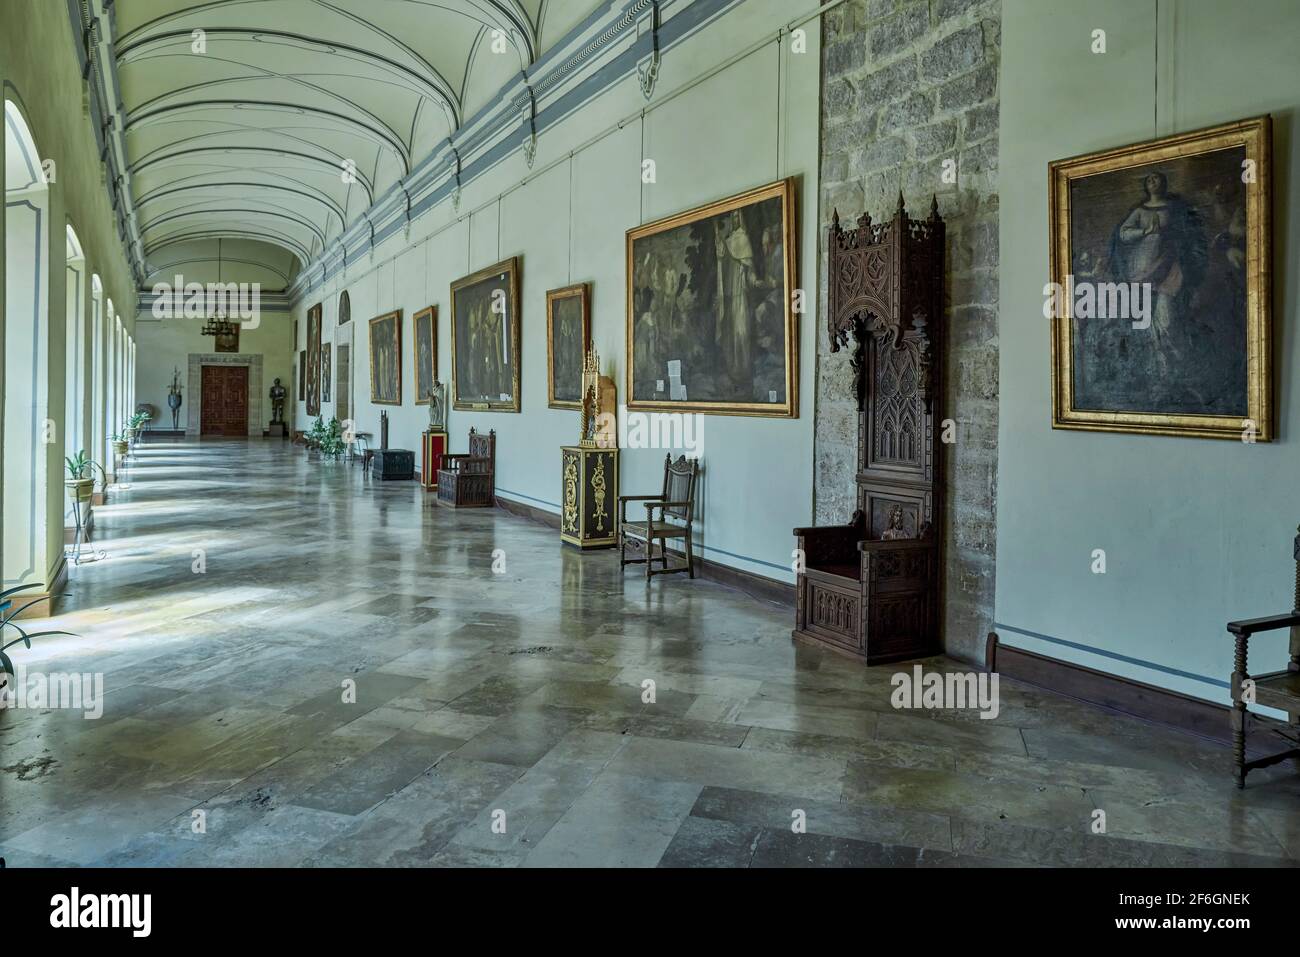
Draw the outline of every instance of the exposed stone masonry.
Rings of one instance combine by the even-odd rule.
[[[946,472],[944,643],[949,654],[982,661],[984,639],[993,618],[998,408],[998,75],[1000,44],[1000,0],[851,0],[823,18],[821,234],[824,238],[834,208],[850,223],[866,210],[879,219],[892,214],[900,188],[913,215],[924,216],[935,193],[948,235],[945,295],[948,306],[947,380],[942,417],[956,421],[956,444],[948,446]],[[820,524],[844,522],[855,508],[856,407],[851,395],[850,351],[831,354],[823,327],[818,336],[815,477],[816,520]],[[825,275],[819,276],[822,316],[826,305]]]

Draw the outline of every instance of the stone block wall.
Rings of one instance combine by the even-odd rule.
[[[820,199],[821,238],[820,315],[826,315],[825,234],[834,208],[850,223],[866,210],[877,220],[892,215],[900,189],[913,216],[926,216],[932,194],[936,194],[948,237],[945,294],[948,309],[947,382],[941,413],[956,423],[956,441],[946,449],[944,644],[950,654],[979,661],[993,620],[998,418],[998,96],[1001,0],[850,0],[823,16]],[[818,524],[846,522],[855,507],[856,407],[851,394],[850,350],[831,354],[824,326],[819,330],[816,383],[815,512]]]

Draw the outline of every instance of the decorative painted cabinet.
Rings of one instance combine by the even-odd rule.
[[[943,453],[939,401],[943,394],[943,289],[945,229],[934,202],[927,220],[908,219],[901,195],[893,219],[876,224],[864,213],[855,229],[842,230],[837,211],[828,233],[828,329],[832,352],[854,340],[852,386],[859,410],[855,513],[845,525],[794,529],[805,566],[798,576],[795,638],[815,642],[860,658],[870,664],[926,656],[940,651],[939,614],[942,548],[941,537]]]
[[[584,549],[610,547],[617,543],[617,512],[619,449],[593,446],[562,446],[561,541]]]

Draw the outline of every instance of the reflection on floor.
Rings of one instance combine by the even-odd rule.
[[[792,613],[706,581],[658,580],[648,589],[635,568],[621,574],[615,555],[562,550],[555,531],[492,509],[460,513],[428,507],[414,483],[373,483],[347,464],[310,461],[302,449],[258,440],[142,446],[126,489],[96,514],[105,560],[76,569],[58,626],[83,637],[45,640],[21,659],[32,671],[104,673],[103,718],[86,721],[79,712],[24,710],[0,714],[0,853],[10,865],[903,865],[1110,865],[1293,864],[1300,860],[1300,777],[1290,765],[1253,774],[1244,794],[1231,787],[1227,750],[1004,681],[998,719],[981,721],[975,712],[896,711],[889,704],[891,667],[871,668],[790,643]],[[1105,834],[1092,833],[1097,809],[1105,811]],[[504,573],[491,571],[496,549],[505,554]],[[655,702],[642,702],[646,680],[654,681]]]

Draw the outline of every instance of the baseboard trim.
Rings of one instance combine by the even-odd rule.
[[[15,606],[32,603],[14,617],[18,619],[45,618],[55,615],[58,597],[68,582],[68,568],[66,555],[60,553],[55,569],[51,577],[52,581],[43,592],[22,592],[13,596]]]
[[[739,590],[756,599],[793,608],[796,602],[796,585],[784,582],[696,556],[695,560],[696,576]],[[509,513],[559,529],[560,525],[560,515],[517,500],[496,496],[496,505]],[[684,554],[679,550],[670,548],[668,553],[684,562]]]
[[[989,670],[1030,685],[1222,744],[1231,744],[1230,708],[1226,705],[1196,698],[1182,693],[1000,643],[997,632],[989,632],[986,646],[986,662]],[[1282,727],[1282,722],[1248,712],[1248,739],[1252,731],[1274,731]]]

